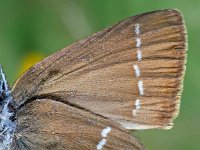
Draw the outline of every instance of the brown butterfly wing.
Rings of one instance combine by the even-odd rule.
[[[131,129],[162,128],[168,128],[172,126],[172,121],[178,112],[180,100],[180,94],[184,72],[186,52],[186,46],[185,29],[181,15],[177,10],[164,10],[144,14],[129,18],[113,26],[86,39],[72,45],[60,51],[38,63],[27,71],[16,83],[12,91],[12,95],[20,107],[37,99],[44,99],[48,98],[63,102],[71,106],[100,115],[121,124],[124,128]]]
[[[63,150],[90,150],[101,149],[105,150],[109,149],[120,150],[143,150],[142,145],[134,138],[124,130],[120,128],[115,124],[108,119],[95,115],[90,112],[85,111],[55,100],[49,99],[40,99],[29,103],[23,107],[18,111],[18,124],[15,135],[12,149],[21,150],[21,149],[26,150],[30,149],[31,150],[56,150],[54,149]]]
[[[184,71],[186,47],[185,30],[182,18],[180,14],[177,10],[164,10],[144,14],[129,18],[113,26],[86,39],[72,45],[60,51],[38,63],[26,72],[16,83],[13,89],[12,94],[19,106],[37,98],[43,98],[56,97],[58,100],[95,113],[111,119],[119,123],[128,129],[159,128],[167,128],[171,127],[172,122],[178,111],[182,83]]]

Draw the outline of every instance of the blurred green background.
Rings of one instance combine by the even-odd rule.
[[[0,62],[3,66],[11,86],[22,71],[33,63],[74,42],[117,22],[122,19],[144,12],[146,12],[158,9],[173,8],[177,8],[183,12],[186,23],[188,32],[189,47],[187,65],[187,69],[185,78],[183,95],[181,105],[181,109],[179,117],[175,120],[175,124],[172,130],[149,130],[141,131],[136,134],[142,141],[149,150],[200,150],[200,144],[199,140],[200,134],[200,107],[199,109],[200,103],[200,75],[199,77],[200,69],[200,51],[198,51],[200,44],[199,40],[200,30],[200,17],[198,17],[200,13],[200,0],[169,0],[165,1],[157,0],[61,0],[57,1],[53,0],[36,0],[32,1],[28,0],[21,0],[17,1],[13,0],[0,0]]]

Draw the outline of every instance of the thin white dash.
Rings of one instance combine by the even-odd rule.
[[[141,96],[144,95],[143,82],[144,81],[140,80],[138,82],[138,86],[139,92]]]
[[[106,143],[108,141],[105,139],[111,131],[112,130],[111,127],[107,126],[109,127],[104,128],[101,133],[101,136],[104,138],[100,140],[102,141],[98,141],[100,142],[98,143],[96,148],[98,149],[96,150],[101,150]]]
[[[102,138],[103,137],[107,137],[107,136],[111,131],[111,127],[107,127],[103,129],[101,133]]]
[[[139,35],[140,33],[140,24],[136,24],[135,27],[135,31],[136,35]]]
[[[142,59],[142,54],[141,50],[137,50],[137,57],[138,61],[141,61]]]
[[[139,77],[140,75],[140,70],[138,66],[139,65],[134,65],[133,68],[134,68],[136,77]]]
[[[97,150],[101,150],[106,143],[108,141],[106,139],[102,139],[98,144],[97,146]]]
[[[137,111],[140,109],[141,105],[140,104],[140,100],[138,98],[135,102],[135,109],[133,109],[133,115],[136,116]]]
[[[136,38],[136,47],[139,48],[141,47],[141,38]]]
[[[135,106],[137,110],[139,110],[141,106],[140,105],[140,100],[138,98],[135,102]]]

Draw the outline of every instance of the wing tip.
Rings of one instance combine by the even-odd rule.
[[[186,53],[188,49],[188,42],[187,29],[185,25],[185,21],[182,13],[180,10],[175,8],[176,9],[164,9],[167,11],[174,12],[178,18],[180,22],[180,26],[181,32],[183,38],[183,42],[181,46],[182,48],[180,49],[184,51],[184,60],[182,65],[180,66],[182,66],[182,70],[180,74],[178,87],[177,88],[177,92],[175,98],[176,103],[175,106],[175,110],[173,114],[172,113],[172,117],[169,122],[165,125],[160,128],[165,129],[171,129],[173,127],[174,123],[173,123],[176,118],[179,114],[180,110],[180,105],[181,101],[180,101],[183,90],[183,82],[185,74],[186,69],[187,53]]]
[[[181,11],[177,9],[173,9],[173,11],[175,11],[178,15],[180,19],[181,23],[181,26],[179,26],[183,29],[181,29],[183,36],[184,40],[183,47],[183,51],[185,51],[185,55],[182,67],[182,73],[181,71],[180,81],[178,87],[178,91],[176,95],[176,109],[175,107],[176,111],[173,114],[172,118],[170,122],[164,129],[171,129],[173,126],[173,122],[175,118],[179,115],[180,109],[180,105],[181,101],[180,101],[183,90],[183,85],[184,79],[186,68],[187,57],[187,53],[186,53],[188,50],[188,42],[187,29],[185,25],[185,21],[183,15]]]

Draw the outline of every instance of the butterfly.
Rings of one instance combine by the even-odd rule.
[[[9,149],[14,150],[51,150],[55,149],[62,150],[126,150],[141,150],[145,149],[137,138],[131,135],[132,131],[155,128],[168,129],[172,127],[174,118],[178,115],[186,61],[186,52],[187,46],[186,31],[182,16],[178,10],[166,9],[146,13],[128,18],[114,25],[87,38],[65,48],[37,63],[24,73],[16,82],[12,89],[9,88],[5,75],[1,68],[0,93],[0,149],[5,150]]]

